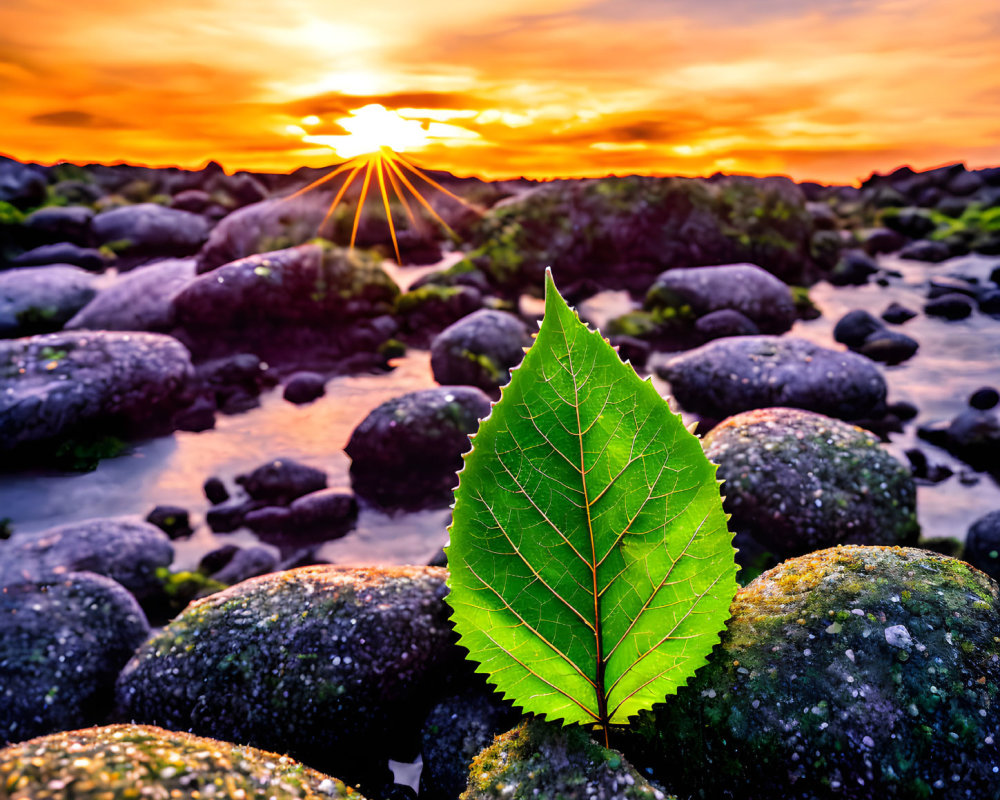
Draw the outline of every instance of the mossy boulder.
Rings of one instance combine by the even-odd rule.
[[[117,800],[127,798],[267,798],[271,800],[365,800],[360,794],[344,785],[341,781],[308,768],[285,755],[146,725],[120,724],[52,734],[0,750],[0,789],[9,800],[63,800],[71,796],[76,800]]]
[[[411,341],[418,343],[430,342],[435,334],[464,317],[483,307],[483,296],[478,288],[462,284],[452,285],[426,283],[411,288],[399,296],[396,302],[395,313],[403,330]]]
[[[466,385],[475,386],[497,398],[500,388],[509,382],[511,369],[517,366],[524,357],[524,349],[531,341],[526,325],[517,317],[506,312],[484,309],[472,314],[451,325],[435,338],[431,347],[431,365],[435,380],[444,385]]]
[[[654,787],[628,763],[618,751],[602,747],[592,741],[585,730],[579,726],[565,727],[533,718],[498,737],[474,759],[470,768],[467,790],[461,795],[462,800],[636,800],[667,800],[665,793]]]
[[[148,622],[133,596],[114,580],[88,572],[67,572],[55,578],[6,584],[0,593],[0,743],[14,742],[57,731],[103,722],[111,710],[115,680],[119,671],[149,632]]]
[[[373,351],[395,332],[395,324],[386,315],[392,312],[399,289],[371,253],[338,248],[324,243],[313,243],[242,258],[198,277],[180,291],[172,303],[185,340],[195,353],[206,357],[250,350],[277,364],[293,357],[302,350],[320,350],[330,358]]]
[[[672,700],[643,717],[633,741],[649,746],[649,760],[674,790],[693,797],[783,800],[814,798],[963,798],[995,797],[1000,756],[997,739],[1000,720],[1000,650],[997,621],[1000,610],[1000,591],[994,581],[960,561],[917,549],[841,546],[792,559],[767,572],[736,593],[726,633],[707,666]]]
[[[541,289],[544,268],[550,266],[563,287],[593,281],[606,288],[644,292],[656,275],[668,268],[747,262],[757,264],[786,281],[799,283],[811,264],[809,246],[814,227],[801,190],[787,179],[722,178],[713,180],[631,177],[549,183],[498,204],[485,215],[473,243],[478,247],[469,257],[503,292],[512,295],[527,288]]]
[[[881,446],[876,436],[842,421],[799,409],[771,408],[741,413],[722,422],[707,434],[702,442],[708,459],[718,464],[726,511],[731,514],[730,527],[737,532],[750,535],[781,558],[839,544],[915,545],[920,531],[916,516],[916,489],[909,471]]]
[[[420,724],[435,696],[461,661],[447,620],[445,571],[430,567],[348,568],[327,566],[302,568],[255,578],[195,602],[138,650],[118,679],[117,698],[124,718],[285,752],[319,769],[329,769],[343,778],[382,786],[387,760],[396,748],[417,750]]]
[[[479,421],[490,413],[490,399],[481,389],[467,386],[444,386],[409,393],[385,402],[373,410],[353,431],[345,450],[352,460],[351,471],[352,484],[358,494],[386,507],[417,507],[450,502],[452,491],[457,484],[457,472],[462,466],[462,454],[470,448],[469,436],[477,430]]]
[[[885,379],[870,358],[848,352],[838,352],[795,337],[746,336],[719,339],[656,364],[656,372],[670,384],[672,392],[684,409],[716,420],[747,410],[772,407],[796,407],[847,420],[860,419],[883,413],[887,388]]]

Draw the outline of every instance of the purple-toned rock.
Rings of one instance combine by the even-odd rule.
[[[202,216],[152,203],[140,203],[103,212],[94,217],[91,224],[95,239],[101,244],[118,243],[119,252],[128,255],[150,254],[172,256],[181,256],[196,253],[209,236],[209,224]]]
[[[43,267],[30,267],[0,272],[0,338],[19,337],[60,330],[66,322],[95,296],[94,276],[82,269],[67,265],[52,265]]]
[[[101,272],[106,266],[104,257],[98,250],[67,242],[61,242],[40,246],[25,252],[14,258],[11,262],[15,267],[22,267],[56,265],[65,265],[76,266],[94,272]]]
[[[67,242],[83,246],[90,243],[90,224],[94,214],[94,210],[86,206],[47,206],[34,211],[25,218],[24,225],[36,242],[49,243]]]
[[[239,475],[235,481],[243,487],[249,496],[255,500],[265,501],[285,505],[303,495],[326,488],[327,484],[327,474],[322,470],[302,464],[291,459],[279,458],[262,465],[247,474]]]
[[[303,404],[308,403],[324,395],[325,391],[326,378],[319,373],[308,371],[301,371],[291,374],[285,384],[283,395],[284,399],[294,404]]]
[[[524,355],[524,348],[531,343],[526,325],[517,317],[504,311],[481,309],[449,326],[433,340],[431,347],[431,365],[435,380],[442,385],[464,385],[475,386],[495,396],[499,396],[499,388],[509,383],[511,370],[520,363]]]

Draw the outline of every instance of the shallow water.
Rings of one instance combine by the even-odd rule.
[[[36,531],[54,525],[101,516],[146,515],[156,504],[174,504],[189,509],[196,532],[188,541],[175,541],[177,569],[194,567],[205,552],[228,541],[243,545],[258,541],[250,531],[214,535],[202,522],[209,505],[201,490],[204,479],[218,475],[232,488],[233,477],[276,457],[288,457],[327,470],[331,487],[349,487],[349,460],[342,450],[355,426],[378,404],[400,394],[434,386],[427,352],[414,350],[395,362],[393,371],[375,375],[340,376],[327,383],[327,395],[304,407],[283,401],[280,387],[263,393],[259,407],[235,416],[218,416],[216,429],[199,433],[182,432],[138,443],[123,457],[102,461],[97,470],[84,474],[37,473],[0,476],[0,517],[11,517],[16,532]],[[926,536],[963,538],[969,523],[991,510],[1000,509],[1000,487],[983,473],[973,486],[962,485],[957,475],[969,469],[942,451],[916,439],[916,424],[952,417],[965,407],[967,396],[982,385],[1000,385],[1000,321],[976,313],[969,320],[950,322],[920,315],[898,328],[920,341],[919,353],[903,364],[883,369],[889,383],[889,401],[908,400],[920,409],[919,417],[887,446],[905,463],[904,450],[918,445],[933,462],[949,464],[956,474],[941,484],[918,488],[918,514]],[[999,259],[968,257],[933,266],[886,257],[882,265],[904,273],[889,286],[833,287],[823,282],[812,288],[811,297],[824,314],[820,319],[797,323],[791,333],[840,349],[832,340],[832,326],[845,312],[860,307],[877,315],[893,300],[920,312],[928,278],[937,275],[977,275],[983,280]],[[335,563],[381,564],[426,563],[446,541],[449,509],[390,515],[363,505],[355,528],[344,538],[321,545],[318,554]],[[609,292],[581,304],[584,317],[598,325],[628,309],[630,301],[625,293]],[[431,268],[393,269],[393,275],[404,286]],[[521,310],[539,310],[527,302]]]

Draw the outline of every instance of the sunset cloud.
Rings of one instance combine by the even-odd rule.
[[[55,0],[5,0],[0,12],[0,77],[7,121],[0,151],[25,160],[125,161],[195,166],[215,158],[227,167],[290,170],[303,164],[318,166],[338,160],[320,137],[344,135],[342,120],[375,103],[440,134],[410,152],[420,163],[465,174],[547,177],[633,172],[692,175],[716,172],[787,173],[801,179],[852,181],[905,162],[921,167],[962,159],[974,166],[1000,162],[1000,15],[993,0],[898,0],[746,3],[735,0],[509,0],[483,3],[376,1],[347,5],[318,0],[184,0],[158,5],[107,0],[71,5]]]

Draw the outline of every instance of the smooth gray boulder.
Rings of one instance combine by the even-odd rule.
[[[103,289],[65,324],[67,329],[78,329],[168,332],[175,324],[173,300],[195,277],[195,263],[193,259],[168,259],[135,269],[122,275],[111,285]]]
[[[17,269],[0,272],[0,338],[17,337],[60,330],[67,321],[90,301],[97,293],[94,283],[95,277],[85,270],[69,265],[53,265]]]
[[[883,411],[887,387],[881,372],[869,358],[849,352],[838,352],[794,337],[749,336],[719,339],[655,365],[656,373],[670,384],[673,395],[685,410],[715,419],[721,419],[741,411],[778,406],[800,408],[847,420],[877,415]]]

